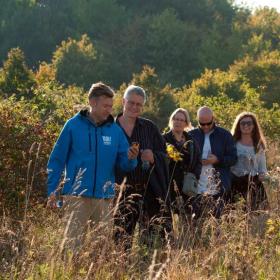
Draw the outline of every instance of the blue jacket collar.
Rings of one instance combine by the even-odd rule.
[[[109,115],[107,119],[103,122],[97,125],[97,124],[92,121],[89,117],[89,111],[88,109],[84,109],[79,112],[80,117],[84,118],[95,126],[99,127],[102,126],[113,123],[114,121],[114,119],[112,115]]]

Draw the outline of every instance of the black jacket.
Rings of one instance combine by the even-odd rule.
[[[136,142],[140,143],[140,150],[151,149],[154,155],[155,163],[153,167],[150,167],[146,172],[142,168],[141,155],[139,152],[138,161],[138,165],[133,171],[129,172],[124,172],[120,170],[116,170],[116,183],[121,184],[124,178],[127,177],[127,184],[135,187],[135,191],[137,188],[137,186],[144,192],[143,186],[148,183],[147,187],[149,194],[164,201],[166,200],[168,183],[168,168],[166,160],[166,151],[165,142],[159,130],[155,124],[151,121],[145,118],[139,117],[136,121],[131,137],[126,134],[125,130],[123,130],[126,136],[129,143]],[[118,119],[121,115],[121,114],[116,118],[116,122],[120,125]]]
[[[175,162],[170,158],[169,169],[170,179],[172,183],[174,179],[180,191],[182,191],[183,184],[184,172],[190,172],[194,173],[198,180],[200,175],[202,166],[201,161],[201,154],[200,149],[197,143],[190,135],[190,134],[185,131],[183,133],[186,139],[186,141],[183,146],[178,145],[172,131],[168,131],[167,133],[163,134],[163,136],[167,143],[172,144],[179,152],[183,154],[183,160]],[[193,157],[190,163],[191,150],[189,149],[193,149],[193,154],[192,152]],[[171,192],[172,190],[174,188],[171,188]]]

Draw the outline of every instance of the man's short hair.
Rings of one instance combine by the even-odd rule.
[[[113,89],[107,85],[101,82],[93,83],[89,91],[88,96],[89,99],[94,98],[100,97],[101,96],[105,96],[111,98],[113,98],[115,93]]]
[[[124,99],[127,99],[131,94],[135,94],[142,97],[144,99],[144,103],[145,103],[147,98],[146,95],[145,91],[142,87],[133,85],[129,85],[126,89],[123,96]]]

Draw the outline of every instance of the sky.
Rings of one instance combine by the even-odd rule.
[[[236,0],[234,1],[238,4],[244,4],[244,5],[254,9],[260,6],[267,6],[272,8],[276,8],[280,13],[280,0]]]

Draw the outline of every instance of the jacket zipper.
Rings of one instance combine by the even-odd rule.
[[[93,194],[93,198],[94,196],[94,195],[96,187],[96,183],[97,169],[97,129],[95,126],[95,164],[94,175],[94,179]]]
[[[92,149],[91,136],[91,134],[90,129],[88,134],[89,140],[89,150],[91,153]]]

